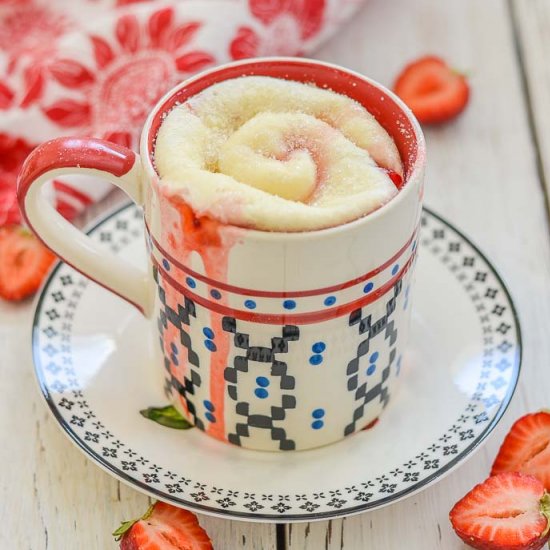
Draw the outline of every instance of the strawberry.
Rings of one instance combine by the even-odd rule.
[[[398,77],[394,85],[394,91],[411,109],[420,122],[428,124],[443,122],[453,118],[463,111],[469,99],[469,87],[465,76],[453,70],[440,58],[433,56],[426,56],[415,61],[406,66]]]
[[[548,491],[550,491],[550,412],[543,411],[523,416],[515,422],[503,442],[492,468],[491,474],[512,471],[520,472],[533,475],[540,480]]]
[[[139,520],[125,522],[112,534],[121,541],[120,550],[213,550],[209,537],[199,524],[196,515],[190,512],[161,502],[155,502]]]
[[[20,300],[35,292],[42,281],[49,268],[56,258],[54,254],[42,245],[35,236],[26,229],[19,226],[10,225],[0,229],[0,296],[8,300]]]
[[[466,543],[472,547],[481,550],[540,550],[549,538],[550,496],[545,491],[543,484],[535,477],[515,472],[508,472],[493,476],[475,487],[453,507],[450,513],[450,520],[457,535]]]
[[[402,189],[401,188],[403,184],[403,177],[397,172],[393,170],[389,169],[383,169],[394,184],[395,185],[397,189]]]

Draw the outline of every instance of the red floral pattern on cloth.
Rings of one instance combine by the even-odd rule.
[[[32,150],[35,147],[20,138],[15,138],[0,132],[0,226],[20,223],[21,217],[16,198],[15,188],[16,178],[21,165],[26,157]]]
[[[130,147],[136,147],[139,132],[149,110],[164,93],[178,82],[205,68],[234,59],[264,55],[300,55],[311,51],[330,35],[354,11],[361,0],[218,0],[214,10],[210,0],[177,1],[147,0],[0,0],[0,225],[19,222],[20,218],[14,198],[16,175],[25,157],[35,145],[48,139],[64,135],[85,135],[105,138]],[[88,178],[66,178],[52,183],[51,192],[57,207],[65,216],[72,217],[111,188],[110,184],[96,180],[92,187]]]
[[[293,18],[300,30],[301,39],[309,38],[320,30],[325,9],[325,0],[249,0],[250,10],[252,14],[266,25],[270,25],[281,17],[287,15]]]
[[[12,89],[0,79],[0,109],[5,109],[11,107],[15,101],[18,106],[25,108],[31,105],[41,94],[44,83],[44,65],[47,59],[54,53],[56,41],[67,27],[67,18],[45,6],[36,5],[29,1],[20,1],[3,5],[0,12],[0,49],[6,57],[7,75],[15,74],[21,68],[20,78],[22,85]]]
[[[250,26],[242,26],[238,28],[236,35],[230,44],[230,56],[235,60],[250,57],[269,55],[295,55],[301,53],[303,41],[308,39],[318,33],[322,26],[325,9],[325,0],[249,0],[250,13],[261,22],[263,26],[259,33]]]
[[[136,130],[141,126],[153,104],[171,87],[188,76],[214,63],[216,58],[207,51],[190,48],[193,38],[202,27],[202,22],[190,20],[180,23],[175,23],[174,8],[168,7],[153,12],[142,22],[132,13],[122,15],[115,20],[113,35],[110,40],[95,34],[88,35],[93,55],[92,63],[84,64],[75,59],[58,57],[49,66],[50,76],[67,91],[68,95],[44,107],[43,112],[50,121],[63,128],[78,128],[82,134],[98,136],[131,147],[137,139]]]

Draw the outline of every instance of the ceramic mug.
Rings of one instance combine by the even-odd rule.
[[[318,61],[290,58],[269,58],[237,62],[210,70],[181,83],[162,98],[149,115],[142,133],[139,155],[124,147],[92,138],[60,138],[41,145],[30,154],[20,176],[18,194],[25,220],[46,245],[73,267],[129,302],[152,320],[151,331],[159,342],[156,369],[162,369],[171,401],[194,425],[215,438],[252,449],[273,450],[302,450],[331,443],[361,430],[377,419],[396,391],[410,318],[410,292],[422,198],[425,146],[420,127],[408,108],[390,91],[360,74]],[[153,164],[155,136],[166,113],[174,106],[215,83],[244,75],[262,75],[312,83],[340,92],[364,104],[395,140],[405,167],[405,182],[396,197],[373,213],[349,223],[327,229],[299,233],[267,232],[225,225],[207,216],[197,216],[181,197],[174,196],[160,181]],[[140,271],[100,248],[60,216],[41,193],[42,185],[55,177],[84,173],[107,179],[125,191],[144,210],[149,269]]]

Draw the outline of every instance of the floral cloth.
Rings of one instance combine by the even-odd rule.
[[[15,178],[24,158],[40,142],[63,135],[95,136],[136,148],[140,128],[151,107],[169,88],[198,71],[222,63],[247,57],[271,55],[298,55],[310,52],[337,29],[340,24],[352,14],[361,0],[183,0],[168,2],[152,0],[0,0],[0,225],[20,222],[20,216],[15,199]],[[54,181],[51,190],[56,206],[69,219],[111,189],[108,183],[76,176],[68,181]]]

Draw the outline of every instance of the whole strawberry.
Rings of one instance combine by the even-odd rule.
[[[545,545],[549,537],[550,497],[545,491],[543,484],[535,477],[514,472],[508,472],[493,476],[476,486],[459,501],[450,512],[450,520],[457,535],[468,545],[479,550],[539,550]]]
[[[199,524],[196,515],[188,511],[161,502],[157,502],[149,508],[145,514],[138,520],[124,522],[113,534],[120,543],[120,550],[214,550],[209,537]]]
[[[491,475],[509,471],[516,471],[535,476],[543,483],[547,491],[550,491],[550,412],[542,411],[535,413],[527,414],[516,421],[504,440],[492,467]]]

